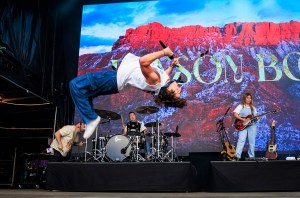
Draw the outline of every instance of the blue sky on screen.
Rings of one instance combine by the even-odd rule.
[[[149,1],[122,3],[91,5],[84,5],[83,10],[81,35],[80,50],[80,55],[90,53],[102,53],[111,51],[112,44],[121,36],[125,34],[126,29],[133,28],[152,22],[158,22],[169,27],[180,27],[190,25],[200,25],[206,27],[214,26],[223,27],[225,24],[235,22],[263,22],[265,21],[278,23],[283,22],[288,22],[291,20],[300,21],[300,4],[295,0],[162,0],[160,1]]]

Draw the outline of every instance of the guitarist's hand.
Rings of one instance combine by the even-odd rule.
[[[64,145],[60,144],[59,143],[58,148],[60,151],[63,151],[63,146]]]
[[[261,117],[256,117],[256,120],[259,120],[260,118]]]
[[[240,119],[243,123],[247,121],[247,119],[246,118],[242,118]]]

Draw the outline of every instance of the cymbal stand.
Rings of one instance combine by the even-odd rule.
[[[97,140],[98,126],[96,129],[95,135],[96,134],[95,140],[92,140],[92,142],[96,142],[94,144],[94,148],[91,150],[93,150],[92,153],[85,151],[85,161],[98,161],[99,163],[99,156],[97,159],[97,151],[101,152],[97,149]],[[86,155],[87,153],[90,157],[87,159],[86,160]]]
[[[161,162],[163,161],[163,156],[161,156],[160,145],[160,131],[159,122],[159,118],[158,118],[156,123],[157,133],[157,147],[156,156],[155,160],[157,160]]]
[[[85,139],[85,151],[84,160],[86,163],[87,159],[87,152],[88,154],[87,150],[87,146],[88,142],[87,144],[87,139]]]
[[[102,162],[104,161],[105,153],[105,148],[101,147],[99,151],[97,148],[99,147],[97,147],[98,141],[98,128],[99,124],[96,128],[95,135],[95,140],[91,140],[93,141],[91,142],[95,141],[94,146],[92,154],[86,151],[84,152],[86,153],[90,155],[91,156],[90,158],[86,160],[86,154],[85,155],[85,161],[93,161]],[[110,122],[110,118],[109,120],[99,123],[100,124],[104,124]]]
[[[149,154],[148,158],[153,159],[156,152],[156,150],[154,144],[154,136],[155,138],[154,126],[152,126],[151,133],[150,137],[151,135],[151,144],[152,144],[150,148],[150,156]]]

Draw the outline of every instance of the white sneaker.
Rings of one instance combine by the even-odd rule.
[[[101,119],[98,115],[98,117],[96,119],[90,122],[86,125],[86,128],[84,133],[83,138],[87,139],[93,134]]]

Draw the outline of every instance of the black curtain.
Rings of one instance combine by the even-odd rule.
[[[68,83],[72,78],[76,76],[79,48],[81,18],[82,6],[80,0],[28,0],[24,1],[14,0],[1,0],[0,6],[0,74],[19,85],[38,95],[43,99],[52,103],[58,107],[57,121],[60,126],[71,123],[73,119],[74,107],[69,96]]]

